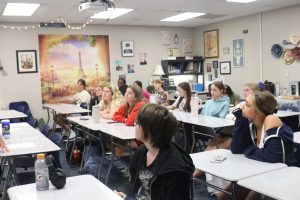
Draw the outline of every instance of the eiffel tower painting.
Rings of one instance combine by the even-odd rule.
[[[84,72],[82,65],[81,57],[81,53],[79,50],[79,68],[78,75],[78,79],[83,79],[87,78],[87,77]]]

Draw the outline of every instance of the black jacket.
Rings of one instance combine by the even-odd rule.
[[[156,166],[154,171],[153,176],[150,181],[150,186],[151,200],[188,200],[192,199],[191,185],[192,183],[191,178],[195,168],[192,161],[190,156],[181,148],[177,144],[172,143],[168,149],[160,151],[156,160]],[[130,173],[131,177],[130,181],[130,185],[133,193],[136,194],[138,190],[141,185],[139,178],[139,172],[142,168],[144,164],[147,152],[147,148],[143,145],[138,148],[138,149],[133,156],[130,166]]]
[[[258,148],[251,136],[249,124],[250,124],[248,119],[242,116],[242,109],[237,110],[232,113],[236,116],[236,119],[233,133],[233,137],[231,145],[231,149],[232,153],[237,154],[244,154],[248,158],[265,162],[276,163],[284,163],[290,166],[296,164],[294,152],[293,131],[287,125],[283,123],[282,127],[276,128],[272,128],[267,130],[263,148]]]

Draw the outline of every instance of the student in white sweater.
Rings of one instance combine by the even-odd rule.
[[[73,100],[72,102],[76,105],[80,106],[81,103],[86,103],[88,105],[90,102],[91,96],[87,90],[84,88],[86,88],[86,84],[85,80],[81,79],[80,78],[77,82],[78,90],[78,92],[74,95]]]

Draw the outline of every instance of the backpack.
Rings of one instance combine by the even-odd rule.
[[[98,178],[98,175],[100,166],[102,159],[102,157],[101,156],[93,155],[94,156],[90,156],[85,163],[83,169],[83,174],[88,174],[92,175],[97,178]],[[108,183],[116,182],[120,177],[121,175],[121,171],[117,168],[119,168],[115,162],[117,161],[114,161],[110,172],[109,179]],[[104,163],[103,163],[99,180],[104,183],[106,179],[109,167],[110,161],[109,159],[105,158],[103,160]]]

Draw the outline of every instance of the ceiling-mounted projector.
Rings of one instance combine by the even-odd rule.
[[[115,7],[113,0],[84,0],[86,1],[82,1],[79,6],[79,11],[86,11],[95,12],[106,11],[108,7],[109,8]]]

